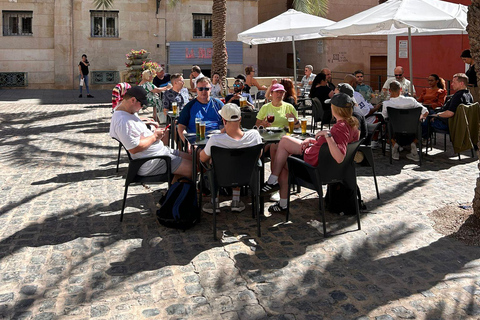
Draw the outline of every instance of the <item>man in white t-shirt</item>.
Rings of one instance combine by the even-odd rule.
[[[305,74],[302,79],[299,85],[301,87],[303,87],[306,92],[309,92],[311,88],[311,86],[316,75],[317,74],[313,74],[313,66],[311,65],[306,65],[304,70]]]
[[[167,133],[165,129],[157,128],[153,130],[148,129],[145,123],[136,115],[142,106],[147,104],[147,93],[143,87],[137,86],[127,91],[121,103],[114,112],[112,116],[110,128],[110,135],[120,141],[130,153],[133,159],[143,158],[162,155],[168,155],[171,159],[171,171],[174,175],[173,181],[175,181],[180,177],[191,177],[192,173],[192,158],[189,154],[175,150],[165,146],[166,141],[161,141],[168,137]],[[139,170],[138,175],[147,176],[162,174],[166,172],[166,164],[164,160],[158,159],[153,159],[143,164]]]
[[[262,139],[258,131],[254,130],[243,132],[240,125],[241,115],[240,107],[232,103],[226,103],[219,112],[222,117],[225,130],[225,133],[211,136],[208,141],[204,149],[200,153],[200,160],[203,162],[209,162],[211,158],[211,147],[214,146],[235,149],[244,148],[254,146],[262,143]],[[245,209],[245,204],[240,199],[240,188],[233,188],[233,197],[231,207],[231,211],[240,212]],[[202,209],[204,212],[213,213],[213,203],[209,202],[204,205]],[[218,206],[218,201],[215,202]]]
[[[196,65],[192,67],[190,77],[190,86],[193,92],[196,87],[196,83],[198,79],[205,77],[201,71],[201,68],[198,66]]]
[[[382,88],[383,93],[388,93],[390,88],[390,84],[394,81],[398,81],[400,83],[402,90],[403,94],[410,96],[415,96],[416,92],[415,93],[415,88],[412,84],[412,88],[413,92],[411,92],[410,87],[410,80],[406,79],[404,76],[404,71],[403,67],[399,66],[397,66],[394,70],[394,75],[395,77],[387,79]]]

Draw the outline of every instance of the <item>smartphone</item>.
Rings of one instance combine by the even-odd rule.
[[[165,132],[168,128],[169,130],[169,126],[170,128],[171,124],[169,124],[164,128]]]

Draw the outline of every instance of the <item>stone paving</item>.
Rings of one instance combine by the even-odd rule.
[[[229,202],[225,201],[219,219],[219,241],[212,241],[212,216],[204,215],[200,224],[185,232],[162,227],[155,220],[156,203],[165,185],[138,186],[129,188],[125,218],[122,224],[119,219],[127,161],[124,155],[119,174],[115,171],[117,146],[108,136],[110,114],[109,91],[93,92],[95,99],[77,99],[77,91],[0,90],[0,319],[7,319],[285,319],[376,319],[480,319],[480,247],[470,247],[435,232],[426,213],[449,204],[463,204],[472,201],[478,162],[466,152],[459,161],[449,144],[444,154],[441,138],[438,146],[421,167],[405,159],[406,150],[393,165],[375,149],[375,156],[381,199],[376,199],[370,168],[358,168],[358,180],[368,211],[362,214],[362,230],[357,232],[354,218],[328,215],[328,227],[335,235],[324,239],[318,213],[317,196],[305,189],[298,195],[293,196],[291,221],[286,223],[283,215],[275,214],[262,220],[262,237],[258,239],[248,206],[246,212],[231,214],[228,209]]]

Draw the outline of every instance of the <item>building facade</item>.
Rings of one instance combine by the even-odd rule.
[[[15,85],[38,89],[70,89],[78,87],[78,67],[82,54],[86,54],[90,63],[90,81],[93,88],[109,88],[120,80],[120,74],[126,70],[126,54],[132,49],[137,50],[144,49],[150,53],[148,58],[165,66],[168,72],[189,72],[184,76],[188,77],[191,65],[198,65],[209,74],[212,53],[211,28],[212,0],[182,0],[174,8],[170,8],[165,0],[115,0],[112,8],[96,10],[91,0],[18,0],[0,0],[0,6],[2,13],[2,33],[0,37],[0,88]],[[252,27],[258,23],[258,2],[254,0],[229,0],[227,4],[227,49],[229,56],[229,74],[242,73],[245,65],[255,64],[257,60],[257,52],[248,50],[248,46],[236,41],[238,30],[244,30]]]

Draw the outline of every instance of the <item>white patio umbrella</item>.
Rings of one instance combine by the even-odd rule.
[[[409,66],[411,86],[413,86],[412,53],[411,34],[416,33],[420,34],[425,33],[448,34],[466,30],[467,22],[467,15],[468,7],[463,5],[437,0],[388,0],[388,1],[335,23],[320,30],[320,34],[324,36],[387,35],[408,33]]]
[[[295,40],[303,40],[314,39],[323,37],[318,33],[320,29],[334,23],[333,21],[316,16],[297,11],[293,9],[289,10],[279,15],[256,26],[238,34],[237,40],[250,45],[266,44],[270,43],[287,42],[292,41],[294,65],[294,74],[295,84],[297,79],[296,68],[296,59]]]

